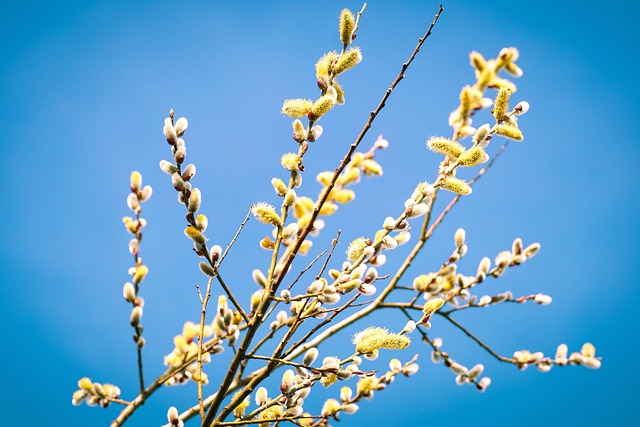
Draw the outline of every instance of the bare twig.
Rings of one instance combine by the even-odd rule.
[[[316,280],[320,279],[320,278],[326,269],[327,266],[333,254],[333,253],[339,242],[339,238],[341,234],[342,230],[338,230],[335,237],[332,241],[332,245],[328,255],[326,259],[316,277]],[[364,6],[363,9],[364,11]]]
[[[470,332],[463,326],[452,318],[447,314],[437,312],[435,313],[446,319],[479,345],[484,349],[490,354],[498,360],[502,362],[513,363],[513,359],[504,357],[494,352],[491,348],[478,338]]]
[[[242,230],[249,219],[250,218],[251,210],[249,210],[246,215],[244,219],[240,225],[237,231],[232,239],[225,249],[224,253],[222,255],[217,263],[217,268],[221,265],[228,253],[231,248],[236,241]]]
[[[208,279],[206,291],[204,297],[200,293],[199,287],[198,290],[202,304],[201,311],[200,330],[198,340],[197,363],[197,379],[196,377],[198,392],[198,400],[200,408],[200,415],[203,420],[205,415],[204,411],[203,396],[202,371],[203,341],[204,337],[204,331],[206,320],[206,313],[208,302],[210,298],[211,285],[213,277]]]

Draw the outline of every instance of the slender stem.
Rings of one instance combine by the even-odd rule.
[[[198,403],[199,401],[201,419],[204,419],[205,414],[204,412],[203,395],[202,372],[203,341],[204,335],[204,331],[206,320],[206,312],[209,299],[210,299],[212,278],[209,278],[206,291],[204,297],[200,296],[202,305],[201,308],[200,330],[198,339],[197,370],[197,379],[196,377],[198,392]]]
[[[232,239],[225,249],[225,250],[217,264],[218,268],[221,265],[228,253],[231,248],[236,241],[242,230],[249,219],[250,218],[251,210],[249,210],[246,215],[244,219],[240,225],[237,231]]]
[[[308,419],[318,419],[325,418],[322,416],[301,415],[297,417],[286,417],[270,419],[248,420],[239,420],[231,422],[222,422],[217,425],[222,426],[236,426],[256,424],[263,423],[277,422],[281,422],[288,421],[293,422],[297,420]]]
[[[466,328],[456,321],[449,315],[437,312],[435,313],[446,319],[479,345],[484,349],[490,354],[498,360],[503,362],[514,363],[513,359],[504,357],[496,353],[487,345],[470,332]]]
[[[328,255],[319,272],[316,277],[316,280],[320,279],[320,278],[326,269],[327,266],[339,242],[339,238],[342,232],[343,231],[339,229],[336,234],[335,238],[332,241],[332,245]]]
[[[214,267],[215,272],[215,276],[218,282],[221,286],[225,292],[225,293],[246,323],[249,323],[250,319],[237,300],[227,285],[224,281],[219,273],[218,266]]]

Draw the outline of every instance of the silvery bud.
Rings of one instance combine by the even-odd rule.
[[[135,289],[131,282],[127,282],[124,284],[123,291],[123,295],[124,299],[128,302],[132,302],[135,300],[136,296]]]
[[[315,348],[308,349],[303,358],[303,364],[307,366],[309,366],[314,363],[318,356],[319,352],[316,348]]]
[[[195,174],[196,173],[196,169],[195,165],[191,164],[189,164],[183,169],[182,174],[182,176],[185,181],[189,181]]]
[[[188,126],[188,122],[186,118],[184,117],[180,117],[175,123],[175,131],[179,137],[183,135],[183,134],[186,130]]]

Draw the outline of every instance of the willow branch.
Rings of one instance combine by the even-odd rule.
[[[406,71],[416,56],[425,40],[429,37],[443,9],[441,4],[425,35],[419,39],[417,44],[407,61],[403,64],[399,73],[395,79],[386,91],[376,108],[371,112],[367,121],[361,131],[336,169],[329,183],[324,189],[322,194],[317,202],[308,224],[302,231],[298,237],[283,266],[283,271],[287,271],[296,255],[300,247],[313,227],[313,223],[317,218],[321,209],[335,185],[339,176],[351,160],[351,157],[371,127],[375,119],[386,104],[387,100],[395,88],[404,77]],[[276,287],[282,279],[282,276],[276,280]]]
[[[504,357],[494,352],[491,348],[478,338],[470,332],[463,326],[452,318],[447,314],[443,314],[435,312],[446,319],[479,345],[495,358],[502,362],[513,363],[513,359]]]

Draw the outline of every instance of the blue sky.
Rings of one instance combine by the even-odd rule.
[[[232,2],[34,2],[4,4],[0,24],[4,45],[0,68],[0,103],[4,111],[5,196],[0,204],[3,221],[0,227],[0,332],[3,342],[2,420],[8,425],[105,425],[118,414],[116,408],[71,407],[70,400],[79,377],[119,384],[126,400],[136,391],[135,353],[128,324],[129,308],[120,295],[131,261],[122,224],[130,171],[138,169],[155,193],[142,212],[147,221],[141,253],[151,271],[140,292],[145,299],[145,365],[148,379],[163,371],[162,360],[184,321],[198,319],[199,303],[193,284],[204,282],[183,232],[184,218],[166,175],[156,165],[170,154],[160,129],[170,107],[189,119],[188,161],[194,162],[213,241],[224,246],[230,240],[251,203],[263,200],[276,203],[269,179],[284,175],[278,161],[282,153],[295,150],[289,121],[279,113],[284,98],[317,96],[312,65],[324,52],[339,48],[336,19],[342,6],[358,11],[360,2]],[[632,424],[640,377],[633,364],[640,347],[635,305],[639,272],[637,254],[639,205],[636,189],[640,151],[633,135],[638,122],[635,31],[640,12],[635,2],[446,2],[441,20],[364,141],[366,148],[382,132],[392,145],[376,157],[385,168],[384,176],[359,183],[356,201],[340,209],[313,250],[320,251],[338,227],[343,229],[341,254],[351,238],[374,233],[386,215],[396,215],[417,182],[434,177],[439,159],[424,148],[429,135],[450,135],[447,119],[462,86],[473,81],[467,53],[475,49],[492,58],[505,46],[518,46],[523,74],[514,97],[531,102],[531,111],[520,120],[526,141],[512,146],[443,224],[410,271],[409,278],[436,268],[453,248],[453,232],[464,226],[470,250],[461,266],[470,274],[481,258],[509,248],[514,237],[543,244],[538,256],[477,292],[547,293],[555,298],[552,305],[501,306],[465,313],[458,318],[505,356],[523,348],[553,354],[558,343],[568,343],[571,352],[592,341],[604,363],[598,372],[578,367],[555,368],[547,374],[500,364],[442,321],[433,323],[432,336],[442,336],[447,350],[466,366],[482,362],[493,382],[486,394],[455,385],[450,371],[429,361],[428,352],[416,341],[401,358],[420,352],[421,370],[412,379],[400,378],[352,417],[342,416],[343,423],[376,425],[383,417],[401,426],[445,423],[449,425]],[[437,2],[384,2],[370,1],[355,43],[362,48],[364,61],[341,79],[348,101],[321,121],[326,133],[307,153],[304,192],[313,198],[319,189],[313,178],[318,171],[334,169],[437,10]],[[252,220],[225,265],[225,274],[245,300],[255,289],[249,276],[252,268],[267,268],[267,255],[256,243],[268,230]],[[129,423],[135,426],[160,425],[170,404],[182,409],[194,401],[194,387],[160,391]],[[321,353],[345,355],[352,349],[346,334]],[[385,317],[371,319],[393,328],[403,322]]]

